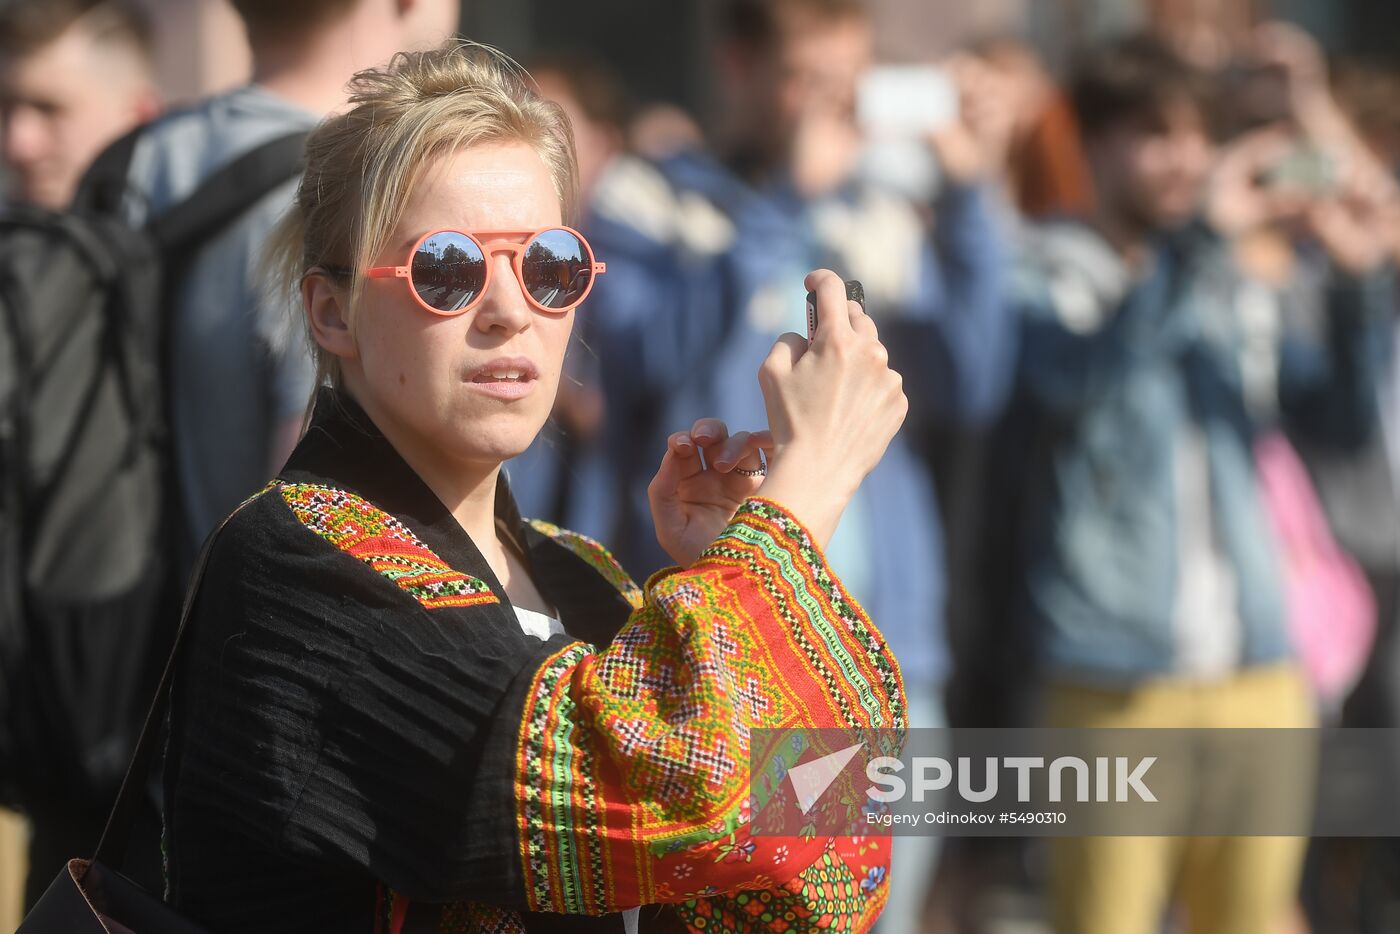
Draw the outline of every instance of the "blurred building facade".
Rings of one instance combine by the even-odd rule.
[[[987,0],[973,5],[957,0],[869,0],[876,20],[878,50],[882,58],[900,62],[936,58],[968,41],[1008,34],[1025,38],[1055,67],[1066,62],[1076,47],[1103,36],[1163,21],[1211,31],[1223,39],[1263,16],[1275,15],[1295,20],[1319,37],[1329,49],[1394,60],[1400,51],[1389,39],[1400,32],[1400,5],[1378,0]],[[579,4],[563,0],[514,0],[510,3],[463,0],[463,34],[500,47],[521,60],[544,51],[584,47],[614,64],[626,80],[630,95],[638,102],[669,101],[705,114],[708,95],[708,51],[712,34],[711,13],[717,4],[703,0],[673,0],[667,3],[645,3],[638,0],[593,0],[581,16]],[[225,0],[142,0],[152,10],[159,35],[161,83],[172,102],[178,103],[246,81],[249,63],[240,25]]]
[[[936,58],[966,42],[1007,34],[1024,38],[1054,66],[1064,64],[1075,48],[1095,39],[1155,23],[1171,23],[1181,29],[1198,29],[1225,40],[1263,16],[1280,16],[1296,21],[1318,36],[1330,50],[1394,60],[1400,52],[1390,39],[1400,31],[1400,5],[1380,0],[986,0],[972,5],[959,0],[869,0],[875,19],[879,55],[894,62]],[[707,78],[714,0],[671,0],[665,4],[632,0],[594,0],[584,8],[569,0],[515,0],[509,3],[463,0],[462,34],[498,46],[521,60],[546,51],[583,47],[615,65],[626,81],[630,95],[638,102],[669,101],[705,114],[709,87]],[[161,83],[172,102],[178,103],[246,81],[249,62],[239,23],[225,0],[140,0],[151,9],[158,29]]]

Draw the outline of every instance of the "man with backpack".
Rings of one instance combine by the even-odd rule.
[[[275,473],[296,442],[311,389],[312,369],[297,329],[289,327],[286,309],[261,302],[258,269],[260,245],[292,197],[297,179],[288,171],[285,182],[248,205],[240,216],[185,260],[170,316],[168,390],[170,394],[182,576],[205,536],[224,515]],[[247,30],[253,61],[252,83],[166,116],[141,134],[131,155],[126,215],[137,224],[187,197],[214,172],[269,141],[310,129],[322,116],[345,103],[345,83],[358,70],[386,62],[397,51],[438,45],[455,31],[460,5],[448,0],[232,0]]]
[[[0,797],[23,808],[34,823],[27,897],[31,905],[68,857],[91,855],[170,645],[177,595],[202,539],[224,514],[273,475],[296,440],[313,376],[303,346],[281,337],[290,313],[262,302],[258,278],[259,246],[295,192],[302,140],[322,115],[345,102],[345,84],[356,71],[386,62],[398,50],[435,46],[452,34],[459,10],[453,0],[232,0],[247,29],[253,60],[253,83],[177,111],[124,137],[99,156],[79,191],[74,215],[8,212],[0,217],[0,540]],[[154,794],[137,860],[128,860],[129,875],[158,890]]]
[[[131,128],[154,117],[161,107],[154,77],[150,23],[135,0],[8,0],[0,4],[0,173],[5,201],[57,209],[67,207],[89,162],[101,150]],[[28,828],[21,817],[0,811],[0,930],[16,925],[21,907]],[[6,690],[0,685],[0,708]],[[0,743],[0,756],[8,751]]]

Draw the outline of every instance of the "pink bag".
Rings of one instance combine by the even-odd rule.
[[[1305,673],[1323,704],[1340,703],[1355,683],[1369,656],[1376,630],[1376,611],[1373,594],[1359,566],[1336,542],[1306,469],[1284,434],[1273,431],[1256,439],[1254,454],[1263,503],[1271,519],[1283,567],[1290,634]]]

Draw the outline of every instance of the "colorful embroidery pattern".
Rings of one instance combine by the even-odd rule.
[[[872,924],[883,907],[888,891],[883,870],[858,880],[848,864],[829,847],[819,860],[785,884],[772,889],[689,901],[676,906],[677,914],[691,929],[713,934],[748,934],[755,932],[862,931]],[[879,875],[879,883],[868,884],[871,875]]]
[[[664,852],[701,840],[712,840],[735,829],[735,776],[742,776],[749,752],[750,728],[772,720],[787,720],[791,713],[784,698],[767,690],[768,677],[762,665],[763,653],[745,619],[714,579],[699,577],[662,599],[678,622],[701,608],[707,611],[706,626],[683,626],[671,633],[636,625],[626,626],[599,660],[596,677],[609,690],[609,720],[604,741],[620,766],[624,783],[656,820],[686,824],[651,841],[652,850]],[[708,827],[721,820],[718,830]]]
[[[428,608],[455,607],[495,603],[499,600],[485,582],[452,569],[398,520],[353,493],[324,486],[308,484],[281,484],[278,489],[282,497],[302,524],[341,550],[359,559]]]
[[[585,535],[564,529],[542,520],[530,519],[529,523],[534,529],[574,552],[620,592],[635,609],[642,606],[642,591],[606,548],[599,542]]]
[[[903,684],[891,653],[868,617],[831,575],[828,564],[804,527],[780,506],[770,500],[754,497],[746,502],[725,534],[704,553],[707,558],[747,564],[775,599],[791,629],[791,635],[811,661],[824,672],[833,697],[843,704],[843,725],[903,729],[905,724]],[[844,708],[846,694],[836,682],[839,678],[849,679],[870,722],[854,718],[852,711]],[[752,549],[736,547],[738,541],[762,550],[771,563],[780,569],[784,586],[780,587],[763,562],[754,562]],[[853,639],[861,651],[847,654],[842,648]],[[804,610],[801,619],[792,610]],[[793,599],[783,600],[785,590]],[[814,643],[808,630],[818,638]],[[882,707],[889,705],[888,717]]]
[[[593,914],[626,906],[690,900],[695,930],[783,930],[799,917],[802,929],[867,930],[882,904],[887,853],[845,853],[828,838],[751,837],[748,748],[753,728],[902,727],[904,718],[901,677],[878,632],[831,574],[804,527],[774,503],[750,499],[724,534],[690,569],[655,575],[647,585],[647,600],[603,653],[578,643],[564,648],[537,670],[527,694],[518,747],[516,804],[528,905],[534,910]],[[754,914],[772,917],[772,924],[753,925]]]
[[[413,903],[381,884],[376,887],[376,910],[374,934],[402,934],[406,930],[421,931],[431,929],[437,934],[525,934],[524,924],[519,912],[481,903],[453,903],[447,904]],[[434,913],[438,916],[425,927],[421,914],[431,919]],[[412,927],[407,924],[410,911],[414,919]]]
[[[589,645],[575,644],[565,647],[540,669],[526,707],[538,708],[558,696],[558,702],[570,708],[552,724],[549,717],[528,717],[523,725],[524,737],[520,760],[524,768],[516,806],[528,825],[541,827],[559,822],[570,823],[568,809],[573,800],[592,798],[590,776],[581,769],[575,770],[575,750],[569,742],[574,704],[559,685],[590,653]],[[534,886],[530,894],[532,903],[548,903],[551,899],[550,882],[559,886],[559,911],[582,911],[576,872],[579,866],[571,837],[538,835],[527,841],[525,853],[527,884]]]
[[[525,934],[525,926],[518,912],[479,903],[455,903],[443,907],[438,930],[439,934]]]

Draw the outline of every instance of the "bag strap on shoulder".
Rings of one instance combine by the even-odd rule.
[[[148,226],[149,232],[163,251],[183,251],[194,247],[213,235],[278,186],[292,179],[301,171],[302,155],[309,132],[304,130],[287,134],[264,143],[241,155],[206,179],[194,193],[155,218]]]
[[[144,786],[153,763],[170,697],[182,645],[215,542],[228,523],[244,508],[259,497],[253,496],[231,512],[205,540],[197,557],[183,601],[180,618],[170,653],[127,771],[92,860],[119,871],[127,849]]]
[[[150,124],[142,124],[119,138],[100,153],[84,174],[71,206],[73,212],[87,216],[116,217],[120,212],[122,202],[128,190],[131,163],[139,140]]]
[[[191,248],[219,231],[259,199],[299,173],[308,130],[298,130],[265,142],[242,154],[207,178],[193,193],[154,218],[146,225],[162,250]],[[101,153],[85,173],[71,207],[72,212],[87,217],[120,217],[123,201],[131,190],[130,172],[137,145],[151,124],[142,124],[111,144]]]

